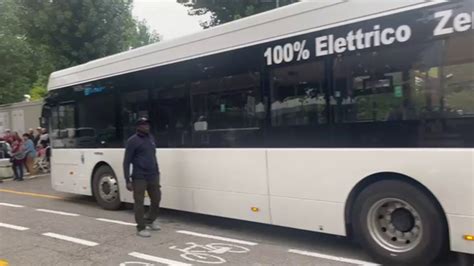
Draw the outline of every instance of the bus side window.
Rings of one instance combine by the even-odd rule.
[[[189,97],[187,88],[185,84],[176,84],[152,89],[152,122],[154,125],[154,129],[157,140],[158,147],[168,148],[179,147],[185,147],[189,145],[190,133],[190,128],[191,124],[189,120]]]
[[[273,127],[308,126],[322,124],[327,124],[327,114],[326,89],[324,86],[324,66],[323,62],[308,63],[277,68],[271,72],[271,83],[272,97],[271,114]]]
[[[122,113],[123,135],[125,141],[131,136],[135,133],[136,127],[135,122],[141,117],[145,117],[150,118],[148,109],[149,105],[148,100],[148,90],[139,90],[137,91],[133,91],[127,92],[122,94]]]
[[[261,145],[261,130],[265,116],[265,108],[260,91],[260,74],[257,72],[246,72],[232,75],[220,76],[213,78],[205,78],[191,83],[191,90],[193,122],[193,145],[200,147],[217,147],[256,146]]]

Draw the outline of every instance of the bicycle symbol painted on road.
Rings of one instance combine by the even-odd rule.
[[[198,244],[191,242],[186,243],[188,247],[181,249],[175,246],[170,247],[170,249],[180,251],[182,252],[181,257],[189,261],[191,261],[208,264],[221,264],[226,263],[226,260],[223,258],[216,255],[222,255],[226,253],[246,253],[250,251],[248,248],[234,245],[230,244],[218,243],[214,243],[203,245]]]

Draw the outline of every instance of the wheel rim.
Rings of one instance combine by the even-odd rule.
[[[111,202],[115,201],[118,197],[118,193],[119,189],[118,187],[118,183],[115,177],[110,175],[102,175],[99,181],[99,192],[101,199],[102,199],[107,202]]]
[[[411,251],[419,244],[422,238],[423,224],[420,216],[416,209],[406,202],[402,200],[393,198],[386,198],[379,201],[372,205],[369,211],[367,219],[368,226],[371,237],[383,248],[390,251],[399,253]]]

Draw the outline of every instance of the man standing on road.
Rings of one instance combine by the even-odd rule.
[[[127,185],[128,191],[133,191],[135,219],[137,224],[137,235],[143,237],[151,237],[150,229],[156,231],[161,229],[156,219],[158,214],[161,197],[160,182],[159,183],[160,175],[159,168],[156,156],[156,145],[154,139],[150,134],[150,121],[146,118],[140,118],[137,122],[137,127],[136,134],[129,138],[127,142],[123,165],[124,175]],[[145,218],[144,202],[145,191],[147,191],[151,202],[149,211]],[[130,176],[130,165],[131,163],[133,172]]]

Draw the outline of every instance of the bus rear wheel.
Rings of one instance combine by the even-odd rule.
[[[116,210],[122,208],[122,203],[120,199],[119,189],[119,185],[116,177],[112,169],[108,166],[100,166],[95,172],[93,176],[93,190],[94,196],[99,205],[103,208],[109,210]]]
[[[354,235],[361,245],[367,249],[378,262],[389,265],[428,265],[444,252],[448,238],[445,219],[435,202],[423,191],[415,186],[405,182],[396,180],[384,180],[373,184],[367,187],[357,196],[352,213],[352,222]]]

